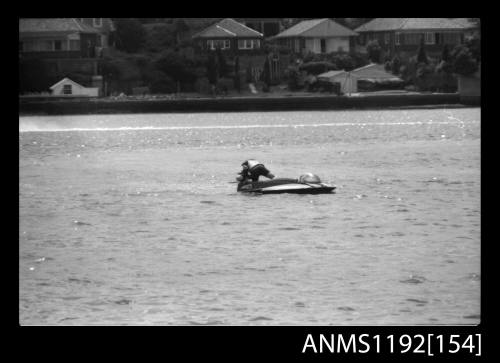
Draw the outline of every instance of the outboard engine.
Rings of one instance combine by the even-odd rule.
[[[317,184],[321,183],[321,182],[320,178],[316,175],[311,173],[304,173],[306,174],[302,174],[298,179],[299,183],[312,183]]]

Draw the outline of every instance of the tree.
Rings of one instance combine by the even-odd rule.
[[[267,55],[264,63],[263,70],[263,71],[261,75],[261,79],[264,83],[264,86],[263,91],[265,92],[269,92],[270,85],[271,81],[270,67],[269,58]]]
[[[465,44],[469,50],[471,54],[471,56],[479,62],[481,61],[481,45],[480,38],[476,36],[466,40]]]
[[[216,49],[217,61],[218,69],[218,73],[220,77],[224,77],[227,73],[227,65],[225,57],[220,47],[217,47]]]
[[[176,52],[170,50],[166,50],[156,61],[155,64],[155,68],[163,72],[176,82],[183,83],[193,83],[196,79],[196,75],[193,66],[192,62],[187,59]]]
[[[240,57],[236,56],[234,62],[234,86],[236,90],[240,93],[241,91],[240,79],[239,68],[239,58]]]
[[[452,53],[452,57],[453,59],[452,63],[454,72],[458,74],[465,75],[470,75],[478,70],[478,63],[466,45],[460,45],[455,47]]]
[[[428,60],[427,55],[425,50],[424,37],[422,36],[419,47],[417,53],[417,63],[423,63],[428,64]]]
[[[146,33],[146,35],[144,46],[148,51],[156,52],[164,50],[166,48],[170,48],[174,46],[175,40],[174,27],[169,24],[160,24],[150,27]]]
[[[252,65],[253,64],[249,63],[246,69],[246,82],[248,83],[252,83],[254,82],[252,74]]]
[[[391,72],[396,75],[400,73],[401,62],[400,58],[396,55],[395,55],[391,63]]]
[[[189,31],[189,27],[188,26],[183,18],[176,18],[174,21],[175,36],[178,45],[181,41],[181,35],[186,32]]]
[[[206,68],[207,68],[207,76],[209,83],[214,87],[217,83],[218,78],[217,69],[217,64],[215,56],[211,51],[208,57]]]
[[[53,77],[48,76],[49,71],[46,63],[39,59],[24,59],[19,61],[19,93],[28,92],[37,92],[48,91],[50,86],[55,83]]]
[[[382,52],[382,49],[379,44],[377,40],[373,40],[368,42],[366,47],[370,61],[374,62],[375,63],[380,63],[381,56]]]
[[[450,60],[450,56],[449,49],[447,44],[445,44],[443,48],[441,56],[441,60],[445,62],[449,62]]]
[[[116,47],[121,50],[131,53],[136,52],[141,48],[145,39],[145,30],[142,24],[138,20],[131,18],[117,18],[114,22],[116,29],[115,33],[115,37]]]

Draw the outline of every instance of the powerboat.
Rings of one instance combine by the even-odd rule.
[[[321,182],[320,178],[316,175],[311,173],[301,175],[298,179],[290,178],[276,178],[268,180],[252,182],[241,182],[238,184],[237,191],[247,193],[273,194],[284,193],[307,194],[319,194],[332,193],[336,188],[335,186]]]

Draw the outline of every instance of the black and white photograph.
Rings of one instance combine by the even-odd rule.
[[[481,321],[481,18],[19,18],[19,326],[477,326]],[[318,348],[304,338],[304,349]]]

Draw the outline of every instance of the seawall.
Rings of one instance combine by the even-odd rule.
[[[427,107],[447,107],[480,106],[480,98],[464,99],[457,93],[451,94],[390,94],[347,96],[293,96],[285,97],[281,96],[253,97],[198,98],[180,99],[41,99],[32,98],[19,100],[19,115],[37,114],[56,115],[97,114],[142,113],[195,112],[232,112],[265,111],[314,110],[359,109],[365,109]]]

